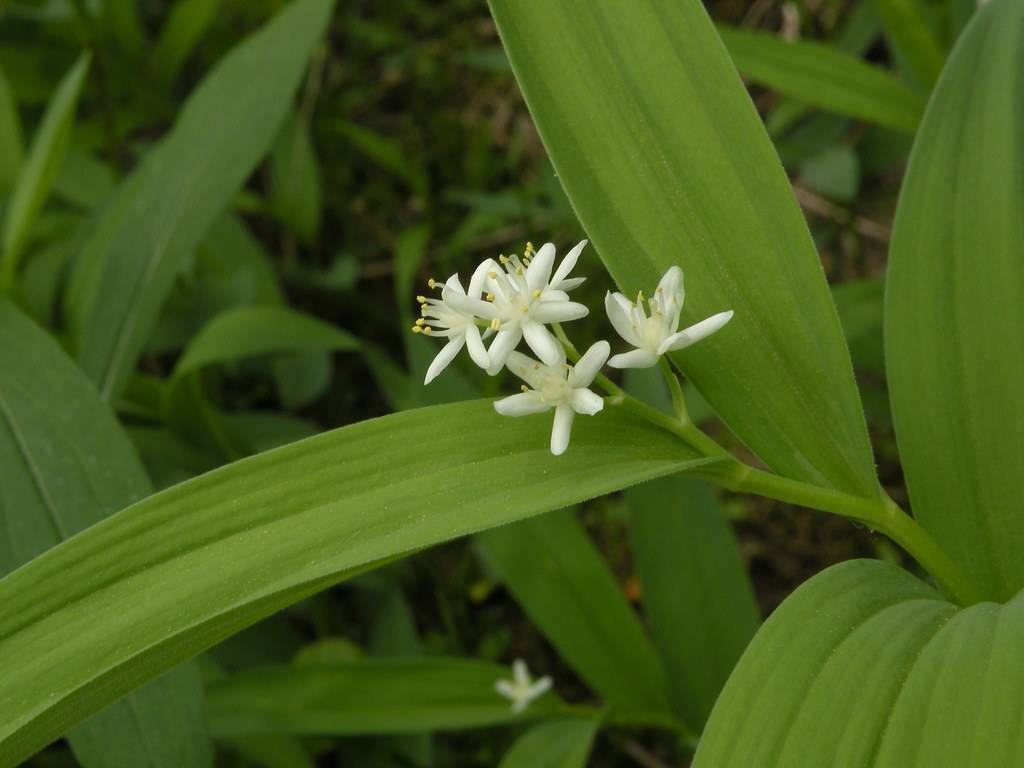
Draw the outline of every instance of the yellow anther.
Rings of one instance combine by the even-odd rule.
[[[488,292],[485,297],[487,301],[493,302],[495,299],[495,294]]]
[[[500,325],[501,323],[499,318],[494,318],[490,323],[490,328],[496,331],[500,329]]]
[[[644,297],[642,291],[638,291],[636,302],[638,306],[640,304],[644,301]]]
[[[541,290],[539,289],[535,289],[532,294],[534,298],[540,298],[541,294]]]
[[[540,364],[538,363],[534,363],[533,365],[533,369],[535,370],[539,370],[540,366]]]
[[[504,255],[499,255],[499,262],[502,264],[507,264],[510,260],[509,258]]]
[[[521,390],[524,394],[525,393],[529,391],[529,387],[528,387],[524,384],[522,385],[521,386]]]
[[[418,302],[422,304],[426,304],[427,302],[427,298],[421,295],[416,296],[417,303]]]
[[[423,326],[423,330],[422,332],[426,335],[430,335],[432,332],[432,328],[429,326]]]
[[[418,324],[413,326],[412,327],[411,329],[413,333],[421,333],[423,329]]]
[[[425,322],[425,318],[421,317],[416,320],[415,323],[416,326],[422,326]]]
[[[524,275],[524,270],[522,266],[520,266],[516,268],[516,274],[521,276]]]
[[[528,255],[534,252],[534,247],[532,243],[528,241],[526,245],[525,252],[523,254]]]

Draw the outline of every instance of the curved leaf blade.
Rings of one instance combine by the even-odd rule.
[[[106,403],[52,339],[6,301],[0,300],[0,574],[5,574],[150,492],[150,485],[142,465]],[[197,670],[190,663],[163,676],[70,731],[69,740],[74,752],[85,768],[167,768],[212,765],[212,755],[203,712],[203,691]]]
[[[0,273],[0,288],[9,289],[15,279],[19,262],[32,228],[60,168],[71,133],[77,104],[90,63],[90,54],[83,54],[62,80],[49,103],[18,176],[5,217],[2,236],[2,269]]]
[[[1024,66],[1024,6],[1013,0],[995,0],[978,12],[962,37],[937,88],[914,147],[895,219],[885,303],[885,347],[894,422],[914,515],[973,576],[990,599],[1007,599],[1024,585],[1024,521],[1019,502],[1019,479],[1024,473],[1024,406],[1018,383],[1024,375],[1024,219],[1019,211],[1024,189],[1024,94],[1019,87]]]
[[[595,719],[572,718],[552,721],[534,727],[517,740],[503,757],[498,768],[584,768],[599,724]]]
[[[773,469],[786,476],[871,497],[878,494],[870,446],[848,355],[818,257],[781,165],[728,55],[698,0],[622,4],[608,0],[582,4],[566,0],[532,3],[492,0],[491,8],[521,88],[570,200],[611,274],[627,295],[650,291],[669,265],[682,264],[689,289],[682,322],[691,322],[729,308],[737,314],[714,339],[676,354],[684,370],[724,422]]]
[[[321,38],[332,7],[332,0],[296,0],[257,33],[234,48],[191,94],[173,129],[120,187],[98,221],[93,238],[85,245],[72,286],[70,305],[79,361],[108,401],[116,399],[141,350],[185,258],[192,252],[268,149],[288,111],[310,52]]]
[[[719,27],[718,31],[741,75],[754,82],[823,109],[913,134],[924,112],[925,100],[887,71],[830,45],[804,41],[786,41],[767,32]]]
[[[238,674],[212,685],[207,692],[211,728],[217,737],[236,737],[254,733],[354,735],[423,733],[435,730],[462,730],[522,721],[562,713],[567,707],[549,692],[534,702],[521,714],[513,714],[510,703],[495,691],[494,682],[510,677],[510,670],[489,662],[460,659],[429,658],[364,661],[332,666],[258,668]]]
[[[544,416],[505,420],[498,426],[492,403],[479,401],[417,410],[364,422],[237,462],[149,497],[48,552],[0,581],[0,763],[15,762],[36,750],[80,718],[169,667],[284,606],[379,563],[449,539],[567,505],[641,481],[708,463],[666,432],[612,408],[575,426],[571,451],[559,458],[547,452],[549,422]]]

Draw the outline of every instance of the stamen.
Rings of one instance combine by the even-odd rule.
[[[490,328],[496,331],[500,330],[501,322],[499,318],[494,318],[490,323]]]
[[[422,304],[426,304],[427,302],[427,298],[421,295],[416,296],[417,303],[418,302]]]
[[[416,319],[415,324],[417,326],[422,326],[426,322],[424,317],[423,317]]]
[[[489,272],[488,273],[488,277],[491,279],[497,279],[498,275],[496,271],[491,271]]]
[[[418,325],[413,325],[411,329],[413,333],[420,333],[424,330],[417,324]]]
[[[429,326],[423,326],[423,333],[426,335],[430,335],[432,332],[432,328]]]
[[[540,298],[541,294],[541,290],[539,289],[535,289],[532,294],[534,298]]]
[[[495,294],[490,292],[488,292],[485,297],[486,300],[491,302],[495,301]]]
[[[429,288],[434,289],[436,288],[437,284],[435,280],[432,277],[428,279],[427,283],[429,287]]]
[[[499,255],[499,262],[502,264],[507,264],[510,260],[509,258],[504,255]]]
[[[521,390],[523,393],[527,393],[529,391],[529,387],[527,385],[523,384],[522,386],[521,384]]]

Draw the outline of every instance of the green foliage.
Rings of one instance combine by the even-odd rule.
[[[268,149],[286,115],[289,97],[298,85],[310,52],[319,41],[332,6],[330,0],[298,0],[219,63],[190,97],[170,134],[147,155],[136,171],[121,184],[80,255],[70,304],[80,365],[93,377],[105,399],[116,401],[182,265]]]
[[[523,735],[503,757],[498,768],[583,768],[586,764],[587,759],[598,725],[597,721],[585,719],[561,719],[536,726]]]
[[[979,13],[962,38],[936,92],[914,148],[895,222],[886,301],[886,355],[895,424],[914,512],[935,537],[968,568],[990,599],[1007,600],[1024,586],[1024,568],[1019,545],[1024,539],[1024,521],[1014,502],[1017,479],[1024,470],[1024,406],[1015,383],[1024,375],[1021,287],[1024,270],[1019,254],[1024,230],[1019,208],[1024,182],[1024,96],[1013,87],[1024,63],[1024,5],[998,0]]]
[[[813,246],[776,156],[734,68],[699,1],[643,3],[620,15],[606,2],[591,3],[583,9],[568,1],[528,4],[493,0],[492,8],[511,62],[563,185],[606,266],[626,295],[651,291],[670,264],[683,263],[690,293],[683,311],[683,323],[731,308],[737,314],[713,344],[698,345],[674,355],[687,375],[730,429],[772,468],[785,475],[869,497],[878,494],[871,452],[841,330]]]

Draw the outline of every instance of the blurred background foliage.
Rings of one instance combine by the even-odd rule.
[[[407,332],[424,282],[469,269],[482,258],[550,239],[564,250],[583,237],[518,91],[486,6],[481,0],[351,0],[338,4],[288,114],[259,167],[187,258],[116,408],[158,489],[224,463],[322,431],[404,408],[497,393],[499,384],[460,359],[429,389],[419,385],[437,344]],[[277,0],[0,0],[0,200],[6,220],[4,238],[16,302],[69,349],[74,345],[70,293],[80,249],[118,184],[167,131],[193,88],[223,55],[286,4]],[[772,61],[736,29],[777,39],[814,41],[888,69],[922,102],[974,3],[945,0],[896,3],[871,0],[713,0],[705,3],[740,65],[810,224],[851,345],[883,484],[900,502],[901,484],[886,397],[881,349],[881,297],[889,230],[912,132],[811,107],[778,84]],[[315,659],[336,665],[377,656],[459,656],[506,664],[518,656],[554,679],[558,695],[571,702],[593,701],[595,682],[572,637],[587,632],[538,599],[525,569],[540,567],[547,535],[522,524],[517,532],[448,544],[329,590],[232,638],[202,659],[209,682],[254,667]],[[892,546],[838,519],[727,493],[717,498],[731,524],[758,604],[737,619],[747,633],[798,584],[832,563],[863,554],[900,558]],[[518,725],[400,737],[325,735],[218,738],[218,764],[230,766],[495,766],[523,729]],[[606,573],[623,603],[639,610],[647,598],[631,544],[630,513],[654,501],[628,495],[600,499],[554,520],[567,552],[563,586],[576,580],[585,590]],[[685,766],[692,742],[677,732],[621,724],[598,734],[591,765]],[[594,253],[586,253],[579,272],[591,275],[578,299],[597,308],[610,283]],[[67,747],[59,743],[29,762],[39,767],[75,765]],[[31,166],[39,180],[29,201],[12,194]],[[580,323],[581,339],[601,335],[604,315],[596,312]],[[719,439],[731,440],[697,400],[690,405]],[[700,705],[682,703],[684,712],[701,719]],[[917,12],[916,27],[900,15],[909,7]],[[719,516],[715,499],[695,500]]]

